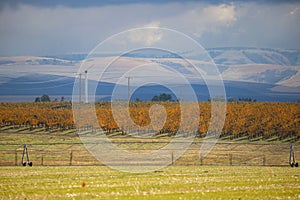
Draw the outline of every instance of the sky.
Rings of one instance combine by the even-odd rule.
[[[119,1],[115,0],[101,1],[88,0],[84,1],[74,1],[68,0],[64,1],[10,0],[1,0],[0,5],[0,56],[35,55],[53,55],[73,53],[88,53],[99,43],[112,35],[132,28],[149,27],[158,27],[174,29],[183,33],[194,39],[205,48],[228,47],[248,47],[294,49],[300,49],[300,1],[227,1],[223,0],[203,1],[156,0],[152,1],[124,0]],[[144,42],[154,42],[163,38],[159,35],[142,35]],[[137,39],[142,38],[134,35]]]

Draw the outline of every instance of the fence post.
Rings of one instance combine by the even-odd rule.
[[[233,163],[232,164],[233,158],[232,154],[229,154],[229,163],[231,167]]]
[[[262,160],[263,166],[267,165],[266,164],[266,158],[264,154]]]
[[[70,159],[69,164],[71,167],[72,163],[72,158],[73,158],[72,154],[73,154],[71,149],[70,155]]]
[[[17,152],[17,150],[15,150],[15,166],[19,165],[18,164],[18,160],[17,155],[18,157]]]
[[[43,159],[44,161],[43,156],[42,154],[41,161],[41,166],[43,166]]]
[[[200,165],[203,165],[203,156],[201,154],[200,159]]]
[[[172,152],[172,156],[171,154],[172,161],[172,165],[174,165],[174,159],[173,150]]]

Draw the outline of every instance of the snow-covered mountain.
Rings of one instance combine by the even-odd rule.
[[[285,96],[290,95],[289,101],[296,101],[300,95],[300,50],[261,49],[253,48],[215,48],[207,50],[220,72],[222,78],[226,84],[227,94],[233,94],[237,97],[251,97],[260,94],[268,95],[268,94]],[[70,94],[74,81],[74,77],[78,76],[78,71],[86,55],[87,54],[71,54],[67,55],[45,56],[44,57],[34,56],[0,57],[0,95],[34,95],[44,91],[51,93],[63,94],[64,92]],[[99,73],[104,72],[104,76],[100,81],[115,84],[121,84],[126,85],[127,81],[126,77],[133,76],[132,84],[141,84],[148,78],[155,82],[163,76],[166,82],[172,84],[176,84],[178,80],[175,75],[172,79],[174,71],[186,77],[190,80],[194,80],[193,74],[194,70],[190,63],[184,60],[175,54],[169,53],[151,54],[140,52],[136,53],[135,52],[127,54],[120,58],[115,55],[100,55],[96,58],[89,59],[89,65],[98,69],[89,75],[90,81],[98,82],[99,78]],[[192,62],[201,69],[206,78],[213,79],[210,73],[210,65],[203,61],[193,58]],[[106,65],[108,60],[115,60],[108,69]],[[191,55],[194,53],[187,51],[180,54],[183,55]],[[193,82],[193,84],[205,84],[197,78],[197,82]],[[132,71],[133,67],[139,70]],[[60,92],[54,89],[59,88]]]
[[[217,65],[221,68],[223,67],[222,76],[224,80],[229,80],[262,83],[275,84],[281,86],[294,87],[294,89],[299,91],[300,83],[300,50],[289,50],[267,49],[243,48],[222,48],[218,49],[210,49],[208,50]]]
[[[223,65],[232,65],[255,64],[268,64],[272,65],[291,66],[300,66],[300,50],[291,50],[275,49],[259,48],[261,49],[255,48],[247,48],[231,47],[226,48],[221,48],[207,49],[210,55],[214,60],[216,64]]]
[[[0,65],[71,65],[75,64],[76,61],[69,60],[57,58],[55,57],[48,57],[30,56],[16,56],[14,57],[0,57]]]

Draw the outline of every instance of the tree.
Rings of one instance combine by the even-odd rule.
[[[159,101],[159,98],[156,94],[152,99],[151,101]]]
[[[249,98],[239,98],[238,102],[239,101],[250,102],[252,102],[252,100],[249,96]]]
[[[228,102],[234,102],[234,98],[232,97],[231,96],[228,100]]]
[[[156,94],[152,99],[152,101],[172,101],[172,96],[169,94],[163,93],[158,96]]]
[[[139,98],[136,98],[135,101],[137,102],[141,102],[143,101]]]
[[[159,96],[159,97],[161,101],[172,101],[172,96],[170,94],[166,94],[164,93]]]
[[[35,102],[41,102],[41,98],[40,97],[36,97],[35,100]]]
[[[45,94],[43,95],[42,95],[40,99],[41,99],[41,102],[50,102],[51,101],[49,96]]]

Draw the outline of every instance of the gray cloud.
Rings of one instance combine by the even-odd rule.
[[[54,1],[53,6],[46,5],[40,6],[33,3],[25,4],[18,4],[16,0],[17,7],[4,6],[0,12],[0,55],[36,55],[57,54],[73,52],[89,51],[100,42],[111,35],[130,28],[140,27],[153,23],[163,27],[176,29],[194,38],[206,47],[233,46],[246,46],[280,48],[300,48],[300,28],[299,24],[300,18],[300,3],[294,1],[285,3],[281,1],[270,3],[270,1],[244,3],[240,1],[222,5],[219,0],[212,3],[191,1],[187,3],[167,2],[160,4],[143,2],[138,4],[127,1],[120,5],[114,5],[112,0],[110,4],[98,6],[57,6]]]
[[[54,0],[48,1],[50,0],[0,0],[0,8],[7,6],[13,7],[17,7],[24,4],[39,7],[55,7],[60,6],[76,8],[93,7],[117,5],[136,4],[156,4],[177,3],[181,3],[183,0],[107,0],[103,1],[95,0]],[[232,2],[239,3],[244,3],[244,0],[237,0],[233,1],[227,0],[186,0],[185,3],[191,2],[198,3],[217,4],[232,3]],[[275,4],[296,3],[300,0],[249,0],[246,2],[252,2],[262,4]]]

